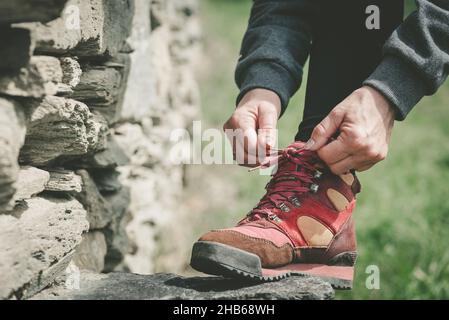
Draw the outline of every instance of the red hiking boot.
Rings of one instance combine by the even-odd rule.
[[[302,149],[304,142],[295,142],[281,152],[279,158],[278,169],[266,187],[267,192],[254,209],[233,228],[210,231],[201,237],[193,246],[191,265],[194,269],[209,274],[236,277],[245,277],[265,281],[272,281],[296,274],[302,275],[308,274],[320,277],[331,283],[336,288],[352,288],[354,266],[357,254],[356,249],[356,239],[352,214],[356,201],[355,196],[360,190],[360,183],[354,174],[350,173],[339,176],[333,174],[322,162],[314,152]]]

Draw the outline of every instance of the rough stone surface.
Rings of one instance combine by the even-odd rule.
[[[3,285],[0,286],[0,298],[21,298],[33,295],[52,282],[59,273],[55,269],[64,267],[68,262],[64,258],[72,254],[72,252],[81,241],[81,234],[88,229],[85,211],[80,203],[73,199],[67,199],[48,196],[40,196],[26,200],[15,208],[10,215],[0,215],[0,224],[2,228],[0,235],[0,247],[2,254],[0,265],[0,283],[7,283],[7,289],[3,289]],[[6,228],[7,223],[15,229]],[[7,253],[6,259],[2,258],[4,253]]]
[[[0,77],[0,93],[11,96],[40,98],[46,95],[53,95],[57,93],[59,89],[59,85],[62,81],[63,76],[60,62],[57,58],[48,56],[33,56],[27,66],[13,73]]]
[[[51,170],[49,180],[45,185],[45,190],[55,192],[81,193],[83,186],[82,177],[78,175],[72,171],[66,170]]]
[[[46,186],[50,179],[50,175],[47,171],[39,169],[34,167],[28,166],[24,166],[20,168],[20,169],[16,185],[17,191],[14,196],[14,200],[17,202],[23,200],[29,199],[33,196],[38,194],[45,190]]]
[[[120,121],[113,126],[112,133],[121,149],[129,159],[129,163],[120,166],[116,169],[120,172],[119,181],[130,190],[129,222],[126,228],[132,250],[125,255],[124,268],[139,273],[152,273],[159,270],[181,271],[187,259],[188,249],[185,233],[189,233],[189,228],[181,228],[182,221],[187,221],[188,211],[182,208],[181,197],[184,173],[183,168],[170,162],[168,155],[172,145],[169,139],[173,129],[189,127],[199,105],[197,89],[191,76],[198,54],[199,35],[195,16],[196,6],[195,2],[155,0],[151,2],[149,13],[145,1],[136,1],[136,8],[134,25],[128,43],[133,49],[127,87],[124,96],[123,108],[119,113]],[[145,84],[139,83],[134,74],[151,71],[152,80]],[[138,21],[147,21],[150,13],[150,26],[139,24]],[[144,55],[149,54],[149,64],[144,62]],[[149,27],[152,31],[149,37],[145,32]],[[135,99],[141,96],[146,97],[151,95],[150,99]],[[186,242],[186,246],[172,244]],[[151,83],[147,92],[142,92]],[[173,224],[174,220],[181,223]]]
[[[150,1],[142,0],[135,0],[135,13],[130,36],[127,40],[127,42],[133,50],[130,54],[130,64],[127,85],[122,104],[118,106],[117,117],[121,121],[126,120],[139,121],[142,117],[151,115],[151,109],[148,102],[154,100],[154,96],[155,78],[146,76],[153,73],[152,63],[148,63],[148,59],[152,56],[151,41],[151,19],[149,19],[148,14],[150,11]],[[125,108],[120,106],[126,106]]]
[[[163,299],[168,300],[175,299],[182,300],[205,299],[216,300],[225,299],[229,300],[244,299],[271,300],[325,300],[334,298],[334,292],[330,285],[318,279],[309,277],[292,277],[277,282],[265,283],[250,283],[240,280],[234,280],[217,277],[198,277],[186,278],[171,274],[142,275],[125,273],[98,274],[88,273],[81,273],[80,290],[68,290],[61,287],[48,289],[37,295],[34,299],[69,299],[122,300]]]
[[[91,178],[89,174],[86,170],[78,170],[77,173],[81,178],[83,187],[81,192],[76,196],[79,201],[83,204],[87,211],[87,218],[90,225],[90,229],[100,229],[105,227],[111,222],[113,214],[112,208],[109,202],[107,202],[99,192],[94,182]]]
[[[95,170],[91,170],[90,174],[92,178],[93,178],[98,189],[102,194],[107,193],[112,193],[120,191],[122,189],[122,185],[119,180],[119,172],[113,169],[97,169]]]
[[[62,82],[67,85],[72,89],[76,87],[79,83],[81,78],[82,71],[80,65],[76,59],[69,57],[62,57],[64,58],[60,58],[60,61],[63,74]]]
[[[13,216],[5,215],[0,215],[0,252],[2,253],[2,257],[0,260],[0,299],[11,298],[14,292],[24,284],[30,281],[34,275],[34,271],[38,266],[38,261],[30,257],[31,249],[31,242],[28,236],[21,228],[19,220]]]
[[[29,122],[25,144],[21,151],[20,160],[24,164],[45,165],[59,157],[71,157],[83,155],[104,148],[107,130],[107,126],[101,116],[92,114],[86,105],[80,102],[75,100],[52,96],[48,96],[41,100],[37,100],[30,103],[27,107]]]
[[[67,0],[16,0],[12,1],[0,1],[0,24],[5,24],[30,21],[37,21],[46,22],[58,17],[62,11]]]
[[[92,231],[82,236],[84,237],[81,243],[78,247],[73,257],[72,262],[80,269],[85,270],[89,270],[95,272],[99,272],[103,271],[104,267],[104,262],[107,250],[107,247],[105,237],[103,233],[99,231]]]
[[[131,219],[129,210],[130,200],[130,191],[128,187],[122,186],[119,191],[113,192],[103,192],[103,196],[112,207],[113,217],[111,222],[106,229],[103,230],[106,238],[108,250],[105,261],[105,271],[112,271],[117,270],[124,271],[128,271],[129,267],[124,262],[125,255],[135,249],[135,244],[130,241],[128,233],[126,229]]]
[[[129,0],[116,0],[112,1],[108,0],[69,0],[66,5],[63,16],[45,24],[39,23],[28,23],[23,25],[34,30],[36,34],[36,50],[40,52],[56,54],[64,54],[69,53],[80,56],[96,56],[100,55],[113,56],[121,49],[122,45],[129,33],[132,18],[133,8],[133,1]]]
[[[80,168],[110,169],[125,165],[129,163],[129,159],[115,139],[113,135],[109,135],[105,147],[101,150],[92,154],[90,154],[76,161],[71,163],[71,165]]]
[[[23,144],[26,130],[25,116],[19,104],[11,100],[0,97],[0,183],[0,211],[9,208],[9,204],[16,190],[15,183],[18,177],[19,170],[18,159],[19,151]]]
[[[200,55],[200,38],[197,0],[68,0],[63,8],[63,0],[0,1],[0,36],[6,37],[0,50],[0,196],[0,298],[25,298],[32,295],[77,265],[95,271],[129,271],[141,273],[153,273],[157,271],[184,272],[193,233],[192,212],[188,210],[182,198],[186,176],[184,167],[171,162],[169,156],[172,145],[170,138],[173,129],[189,128],[199,106],[198,89],[194,78],[196,61]],[[157,283],[162,294],[171,297],[202,291],[196,287],[190,291],[181,284],[206,283],[201,279],[182,279],[171,275],[146,277],[120,274],[109,280],[133,284],[140,278],[143,285],[127,288],[119,286],[120,298],[147,296],[146,290]],[[23,166],[30,166],[19,179],[18,159]],[[232,290],[225,292],[232,297],[239,292]],[[219,286],[225,281],[208,279]],[[10,26],[12,21],[29,21]],[[225,293],[217,289],[213,297]]]
[[[86,103],[92,107],[107,107],[112,105],[117,102],[117,97],[116,95],[120,86],[121,80],[121,73],[114,68],[100,67],[95,67],[83,71],[79,84],[75,87],[75,91],[71,97]]]
[[[0,46],[0,70],[10,72],[14,72],[14,71],[24,67],[28,64],[34,49],[34,42],[32,38],[32,32],[29,30],[18,28],[4,28],[0,27],[0,39],[2,39],[2,46]]]

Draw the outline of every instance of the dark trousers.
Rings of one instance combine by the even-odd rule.
[[[316,125],[339,103],[352,92],[362,86],[362,82],[366,79],[381,61],[383,44],[397,26],[403,21],[403,0],[313,0],[320,1],[320,12],[313,26],[313,36],[310,60],[303,120],[300,125],[295,140],[307,141]],[[380,29],[367,30],[365,23],[370,14],[366,13],[366,8],[370,5],[376,5],[380,10]]]

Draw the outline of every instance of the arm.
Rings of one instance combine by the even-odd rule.
[[[311,24],[317,1],[313,0],[254,0],[248,27],[242,43],[241,54],[235,73],[235,79],[241,93],[237,97],[237,108],[224,125],[224,130],[232,130],[241,129],[247,142],[239,145],[238,141],[245,141],[241,139],[231,139],[236,159],[239,164],[252,166],[260,163],[271,148],[276,145],[276,130],[277,120],[287,106],[289,99],[297,90],[301,84],[303,66],[308,57],[311,44]]]
[[[416,0],[418,9],[410,15],[392,35],[384,46],[384,56],[382,61],[375,71],[364,83],[380,91],[397,109],[396,120],[403,120],[410,111],[424,95],[433,95],[446,79],[449,72],[449,0]]]
[[[276,92],[281,101],[282,112],[286,108],[290,98],[298,89],[301,83],[303,68],[309,54],[312,39],[311,24],[316,8],[316,1],[310,0],[255,0],[252,9],[248,27],[242,43],[241,54],[235,73],[235,79],[240,91],[237,101],[238,104],[246,93],[255,88],[263,88]]]
[[[394,120],[403,120],[411,109],[416,105],[423,96],[434,94],[448,76],[449,70],[449,0],[416,0],[419,9],[409,16],[395,31],[384,46],[384,56],[380,64],[369,78],[364,82],[364,86],[356,91],[335,107],[329,115],[315,128],[307,147],[312,150],[317,150],[318,154],[330,167],[334,173],[339,174],[346,172],[351,169],[366,170],[386,157]],[[328,144],[328,140],[339,130],[339,136]]]

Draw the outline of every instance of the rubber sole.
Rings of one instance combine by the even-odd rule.
[[[292,264],[273,269],[262,268],[260,259],[257,255],[226,245],[219,243],[204,241],[197,241],[193,247],[190,265],[196,270],[208,274],[234,278],[243,278],[251,281],[266,282],[277,281],[290,276],[315,276],[329,283],[336,289],[351,289],[353,283],[354,269],[353,265],[345,265],[307,264]]]

